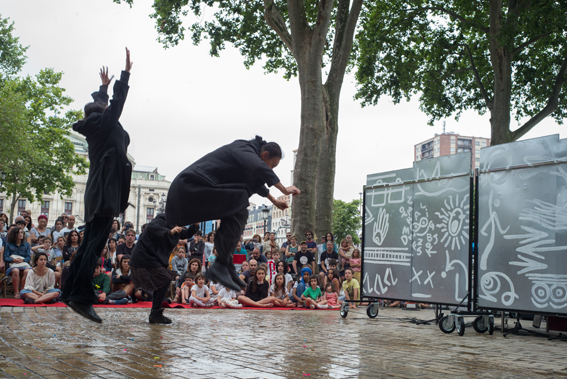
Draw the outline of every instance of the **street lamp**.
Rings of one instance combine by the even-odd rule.
[[[262,210],[262,218],[264,221],[264,234],[266,233],[267,229],[267,219],[268,221],[270,211],[268,207],[264,204]]]

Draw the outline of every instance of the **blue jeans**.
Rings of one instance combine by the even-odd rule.
[[[33,291],[25,289],[22,289],[20,292],[20,299],[25,300],[26,297],[25,294],[32,293],[33,293]],[[47,291],[47,293],[59,292],[58,293],[60,294],[54,299],[59,299],[60,295],[61,297],[61,293],[60,289],[52,289]]]

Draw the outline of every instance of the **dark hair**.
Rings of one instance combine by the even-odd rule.
[[[41,243],[39,242],[43,240],[47,237],[43,235],[39,235],[37,239],[39,245]]]
[[[124,234],[125,234],[126,237],[129,234],[134,234],[135,237],[136,235],[136,231],[135,233],[134,229],[127,229]]]
[[[40,256],[42,256],[42,255],[46,257],[46,260],[48,260],[48,257],[46,253],[44,252],[36,252],[34,255],[33,261],[34,267],[37,266],[37,262],[38,262]]]
[[[260,146],[260,154],[262,154],[266,150],[269,154],[268,158],[270,158],[277,157],[281,159],[282,157],[282,152],[281,148],[277,143],[273,142],[267,142],[263,140],[261,136],[256,136],[255,139],[259,142]]]
[[[266,274],[266,270],[263,267],[259,266],[254,274],[254,275],[251,281],[248,285],[252,284],[252,291],[255,293],[258,289],[258,281],[257,276],[259,271],[263,271],[265,275]]]
[[[123,266],[122,262],[127,259],[128,260],[130,260],[130,255],[126,254],[124,254],[120,259],[119,265],[118,268],[122,271]],[[122,275],[127,275],[127,273],[122,273]]]
[[[117,219],[113,220],[112,224],[114,224],[115,221],[118,225],[118,227],[117,231],[120,230],[121,225],[119,220],[115,220]]]
[[[97,266],[94,268],[96,269],[96,267],[100,267],[103,265],[103,262],[101,258],[100,257],[97,261]]]
[[[16,227],[15,227],[8,232],[7,239],[8,242],[16,244],[18,235],[19,234],[21,230],[23,234],[24,233],[22,228]],[[22,238],[22,243],[25,242],[25,234],[23,240]]]
[[[325,286],[325,290],[329,287],[331,287],[332,291],[335,292],[334,284],[332,282],[328,282]]]
[[[283,271],[284,275],[288,272],[288,266],[286,261],[278,261],[277,265],[276,266],[276,274],[278,271],[278,267],[281,262],[283,264],[284,272]]]
[[[204,281],[206,281],[205,275],[201,272],[199,272],[196,276],[195,274],[195,278],[194,281],[197,282],[199,278],[203,278]]]
[[[274,294],[276,294],[276,290],[278,296],[282,295],[281,293],[283,289],[284,293],[286,289],[286,284],[285,275],[281,273],[277,273],[274,278],[273,282],[274,288]],[[277,287],[277,285],[276,281],[278,277],[282,277],[283,279],[283,281],[282,288]]]
[[[215,235],[215,233],[216,232],[212,231],[208,233],[206,237],[206,241],[209,242],[210,242],[210,237],[213,235]]]
[[[328,263],[330,267],[332,265],[338,266],[337,265],[337,260],[335,259],[329,259]]]
[[[339,272],[335,269],[329,269],[328,272],[333,274],[333,279],[335,279],[340,280],[340,276]]]
[[[195,280],[195,275],[192,273],[188,272],[186,273],[184,278],[186,279],[190,278],[194,280],[193,281]]]
[[[350,271],[352,275],[353,274],[354,276],[354,270],[353,269],[349,267],[350,268],[346,268],[345,271],[346,274],[346,271]]]
[[[107,106],[105,103],[99,102],[90,102],[85,105],[84,110],[85,115],[85,119],[91,115],[93,113],[103,113]]]
[[[202,236],[202,231],[201,230],[197,230],[194,234],[195,235]]]
[[[191,272],[191,266],[193,262],[199,263],[198,264],[198,269],[197,273],[200,273],[202,268],[202,263],[200,259],[196,258],[192,258],[189,262],[187,268],[187,272]]]
[[[25,225],[28,229],[29,232],[32,228],[32,221],[30,216],[28,215],[29,216],[25,216],[24,219]],[[29,220],[29,222],[27,221],[26,220],[27,217]]]
[[[66,244],[67,247],[71,247],[71,237],[73,233],[76,233],[78,238],[78,242],[77,240],[79,247],[81,244],[81,238],[80,233],[75,230],[71,230],[73,231],[70,231],[67,237]]]
[[[317,281],[317,285],[319,285],[319,276],[315,274],[311,275],[309,279],[309,283],[311,283],[312,280],[316,280]]]
[[[325,236],[326,242],[328,242],[327,238],[327,234],[328,236],[330,233],[331,237],[331,241],[335,242],[334,241],[334,235],[330,232],[326,233]]]

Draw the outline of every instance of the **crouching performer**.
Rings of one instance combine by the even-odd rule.
[[[130,259],[131,275],[135,288],[148,293],[153,291],[153,301],[149,321],[150,323],[171,324],[171,320],[163,315],[162,303],[164,299],[171,282],[175,280],[177,273],[168,269],[171,251],[176,247],[180,239],[187,239],[194,235],[198,229],[198,225],[192,225],[188,228],[168,225],[166,221],[166,217],[163,213],[158,215],[147,225],[135,246]]]
[[[275,142],[266,143],[260,136],[252,140],[237,140],[206,155],[181,172],[174,180],[169,189],[166,207],[167,222],[172,225],[187,225],[210,220],[220,220],[220,226],[216,233],[214,242],[217,253],[216,261],[206,273],[207,278],[228,288],[237,291],[246,286],[236,272],[232,259],[232,255],[241,236],[248,218],[249,197],[255,193],[267,198],[279,209],[287,209],[287,203],[283,200],[278,200],[271,195],[265,185],[274,186],[285,195],[296,195],[301,192],[294,186],[284,187],[273,170],[278,164],[282,156],[281,147]]]

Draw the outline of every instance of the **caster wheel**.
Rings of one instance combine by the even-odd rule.
[[[340,310],[340,314],[342,318],[346,318],[348,316],[349,306],[347,303],[343,303]]]
[[[448,334],[452,333],[455,329],[455,324],[450,322],[449,323],[449,318],[448,316],[444,316],[440,321],[439,323],[439,327],[441,331]]]
[[[486,324],[486,320],[485,316],[479,316],[474,320],[473,325],[473,327],[476,332],[481,334],[486,332],[487,330],[488,332],[488,325]]]
[[[493,335],[494,331],[494,318],[490,316],[489,318],[488,316],[488,331],[489,335]]]
[[[465,322],[463,317],[459,317],[456,322],[456,329],[459,335],[459,336],[463,336],[465,332]]]
[[[372,303],[368,305],[366,312],[368,317],[371,318],[376,318],[379,312],[379,307],[378,303]]]

